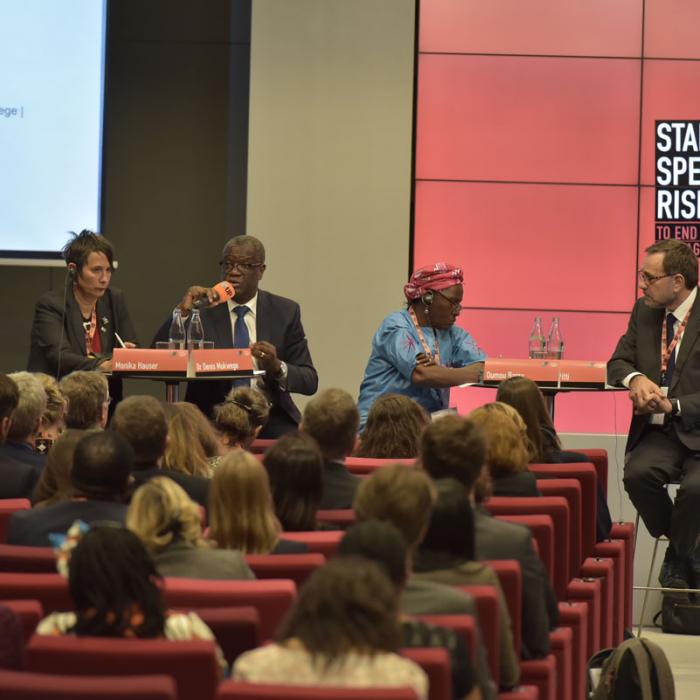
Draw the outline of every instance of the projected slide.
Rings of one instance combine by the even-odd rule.
[[[104,68],[105,0],[0,0],[0,163],[0,257],[41,257],[41,253],[56,253],[67,239],[67,230],[99,229]]]

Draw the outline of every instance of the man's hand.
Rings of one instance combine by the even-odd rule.
[[[210,303],[213,301],[213,294],[211,288],[204,287],[195,285],[188,288],[178,306],[184,316],[188,316],[195,300],[205,297],[207,297]]]
[[[105,373],[111,373],[112,371],[112,359],[108,359],[103,362],[102,362],[98,365],[97,369]]]
[[[419,353],[416,357],[416,365],[424,367],[433,366],[435,365],[434,359],[429,355],[425,353]]]
[[[264,370],[273,377],[279,375],[281,371],[281,363],[277,356],[276,347],[267,341],[258,341],[250,345],[252,355],[256,358],[259,367]]]
[[[629,398],[633,403],[635,415],[661,413],[668,413],[672,410],[670,402],[666,397],[660,387],[643,375],[636,375],[630,382],[630,389]]]

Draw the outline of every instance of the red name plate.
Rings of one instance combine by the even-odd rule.
[[[113,350],[112,365],[113,373],[151,373],[186,374],[188,362],[188,352],[183,350],[170,350],[131,348],[117,348]]]
[[[559,380],[559,360],[522,359],[494,358],[485,360],[483,375],[483,384],[498,383],[511,377],[524,376],[539,384],[548,385],[556,385]]]
[[[606,384],[607,372],[605,362],[596,361],[574,360],[559,360],[559,366],[560,382],[562,386],[570,385],[597,386],[603,386]]]
[[[212,349],[192,350],[192,356],[193,368],[195,375],[208,374],[216,374],[246,371],[252,373],[253,367],[250,348],[243,348],[241,349]]]

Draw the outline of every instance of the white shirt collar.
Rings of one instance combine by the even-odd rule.
[[[250,315],[255,318],[257,309],[258,291],[256,294],[249,300],[243,304],[240,304],[232,300],[227,301],[229,312],[230,315],[233,311],[233,309],[239,306],[246,306],[251,310],[246,316]]]
[[[694,303],[697,295],[697,287],[695,287],[688,296],[673,312],[669,312],[667,308],[666,313],[672,313],[677,320],[682,322],[686,315],[688,311]]]

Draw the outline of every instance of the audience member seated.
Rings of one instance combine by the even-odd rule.
[[[163,459],[163,467],[170,470],[199,477],[210,478],[212,473],[210,460],[218,456],[220,452],[219,442],[211,425],[199,408],[193,404],[184,402],[162,404],[168,421],[168,439]]]
[[[365,558],[378,564],[394,586],[396,592],[399,596],[407,577],[408,554],[405,542],[399,531],[390,523],[373,520],[367,520],[350,527],[339,545],[338,554],[342,556],[356,556]],[[467,698],[471,700],[480,696],[474,673],[465,642],[452,630],[425,623],[400,614],[402,638],[401,647],[441,647],[448,650],[450,657],[454,699]],[[486,689],[487,697],[491,689],[490,684]]]
[[[580,453],[562,450],[560,440],[556,432],[550,415],[539,387],[531,380],[524,377],[514,377],[502,382],[497,390],[496,399],[512,406],[518,410],[527,426],[528,434],[534,449],[534,463],[557,463],[588,462],[589,458]],[[597,494],[597,518],[596,525],[598,542],[608,538],[612,525],[612,520],[602,485],[598,483]]]
[[[110,404],[109,385],[106,376],[100,371],[90,371],[78,370],[71,373],[62,378],[59,384],[59,388],[66,402],[65,424],[67,428],[86,430],[93,429],[103,429],[107,423]]]
[[[359,423],[359,412],[353,398],[343,389],[326,389],[308,403],[304,411],[300,430],[315,439],[321,450],[324,459],[323,482],[323,493],[320,506],[323,509],[342,509],[352,507],[353,500],[360,481],[358,477],[351,474],[344,465],[344,459],[354,451]]]
[[[105,525],[94,528],[85,533],[71,552],[68,567],[69,592],[75,607],[75,612],[54,612],[39,623],[36,633],[42,635],[71,635],[91,637],[162,638],[178,641],[201,639],[215,641],[214,635],[205,623],[194,613],[176,613],[167,611],[162,593],[162,581],[148,553],[138,537],[125,528]],[[226,662],[217,644],[216,651],[222,674],[226,669]]]
[[[15,512],[11,517],[8,526],[7,540],[8,544],[44,547],[50,546],[49,534],[64,534],[75,520],[81,520],[88,524],[99,521],[124,522],[127,508],[124,504],[128,491],[130,473],[133,467],[133,451],[126,440],[112,431],[95,431],[83,436],[75,447],[71,477],[73,495],[71,499],[54,503],[43,508]]]
[[[517,424],[507,412],[507,409],[516,410],[506,404],[494,402],[472,411],[467,417],[482,429],[486,442],[486,464],[491,478],[493,494],[497,496],[537,496],[541,495],[537,487],[536,475],[528,470],[529,450]]]
[[[59,388],[58,382],[54,377],[44,373],[37,372],[33,375],[40,381],[45,391],[47,403],[46,408],[41,418],[39,429],[35,442],[35,448],[37,452],[46,453],[63,431],[65,427],[65,418],[66,402]]]
[[[16,383],[6,375],[0,373],[0,498],[30,498],[36,483],[38,475],[34,467],[11,456],[5,451],[5,443],[12,424],[12,415],[19,403],[19,391]]]
[[[540,658],[549,653],[549,630],[556,626],[558,618],[557,602],[542,564],[534,550],[529,529],[523,526],[495,519],[481,506],[475,506],[476,559],[516,559],[520,564],[523,583],[523,605],[521,654],[525,658]],[[472,501],[476,483],[484,467],[486,458],[486,446],[482,430],[468,419],[455,415],[447,415],[432,423],[423,433],[420,458],[422,466],[433,479],[453,478],[461,483]]]
[[[214,407],[213,416],[214,427],[217,431],[222,450],[224,454],[238,447],[248,449],[264,427],[268,420],[270,411],[270,404],[266,397],[260,392],[248,387],[240,387],[230,390],[224,402]],[[217,460],[211,465],[215,468],[219,460]]]
[[[209,479],[179,472],[172,469],[166,469],[161,466],[167,443],[168,427],[165,413],[161,403],[151,396],[137,395],[126,398],[117,405],[110,425],[111,429],[120,434],[129,442],[134,451],[134,469],[133,478],[137,486],[156,476],[166,476],[180,485],[192,500],[206,508],[208,500]]]
[[[377,565],[365,559],[338,557],[314,572],[302,587],[295,605],[279,630],[276,643],[243,653],[233,666],[233,679],[244,682],[331,686],[380,687],[411,686],[421,700],[426,700],[428,695],[428,681],[424,671],[411,661],[398,656],[401,638],[395,589]]]
[[[389,459],[414,458],[418,456],[420,436],[429,421],[428,413],[415,400],[400,394],[385,394],[377,398],[370,408],[365,426],[360,438],[359,448],[355,451],[355,456]]]
[[[209,513],[210,535],[219,548],[239,550],[248,554],[283,554],[309,552],[306,544],[279,539],[281,527],[273,509],[273,503],[267,473],[261,462],[249,453],[239,448],[225,456],[216,470],[211,484]]]
[[[16,406],[12,412],[8,431],[4,443],[0,448],[0,460],[9,459],[29,465],[35,470],[37,479],[46,462],[46,455],[37,453],[35,449],[35,441],[47,403],[46,394],[40,381],[32,374],[28,372],[16,372],[7,376],[16,384],[18,392],[18,400]]]
[[[517,685],[519,678],[519,663],[514,647],[510,615],[498,577],[491,569],[475,560],[474,529],[474,519],[471,506],[461,483],[453,479],[437,479],[434,484],[437,492],[437,500],[433,508],[429,527],[414,560],[414,568],[416,578],[452,585],[488,585],[497,589],[500,605],[500,672],[501,685],[507,688]]]
[[[390,465],[376,471],[362,481],[354,502],[354,509],[359,522],[374,520],[390,523],[399,530],[407,546],[407,580],[402,591],[399,604],[402,612],[411,615],[436,614],[452,614],[477,616],[476,606],[471,596],[448,585],[418,579],[412,575],[412,563],[414,554],[426,533],[436,494],[433,483],[423,470],[402,465]],[[484,648],[479,634],[477,642],[475,669],[477,673],[479,686],[483,689],[489,688],[491,681]]]
[[[74,454],[77,444],[89,431],[69,429],[63,432],[53,445],[48,455],[47,461],[40,478],[33,493],[32,500],[35,508],[42,508],[57,502],[70,500],[74,494],[71,478]]]
[[[133,495],[126,517],[126,526],[139,537],[149,551],[161,576],[208,579],[250,579],[255,578],[241,553],[234,550],[215,550],[202,536],[202,532],[199,507],[191,500],[180,486],[167,477],[155,477],[139,487]]]
[[[306,434],[288,434],[278,439],[276,443],[266,451],[263,462],[268,474],[276,514],[284,531],[309,531],[328,528],[318,523],[316,519],[322,496],[323,458],[317,443]]]

